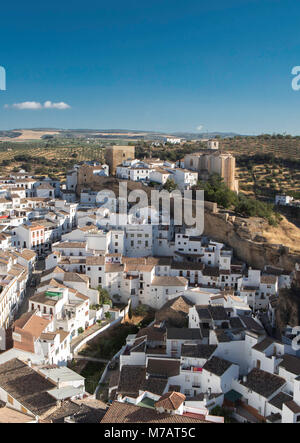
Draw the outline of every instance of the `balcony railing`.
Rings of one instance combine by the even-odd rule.
[[[182,366],[181,369],[183,371],[194,372],[194,373],[198,372],[202,372],[202,367],[188,366]]]

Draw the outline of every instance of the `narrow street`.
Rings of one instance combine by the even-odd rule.
[[[28,285],[26,289],[26,293],[22,303],[19,308],[15,316],[15,319],[18,319],[20,316],[28,311],[29,302],[29,298],[33,295],[36,289],[40,282],[40,277],[45,268],[45,259],[41,259],[37,261],[36,265]]]

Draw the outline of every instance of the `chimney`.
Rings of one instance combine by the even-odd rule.
[[[32,363],[31,359],[28,359],[27,362],[28,366],[31,367],[32,367]]]

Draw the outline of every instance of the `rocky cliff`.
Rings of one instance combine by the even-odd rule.
[[[300,325],[300,289],[292,288],[290,289],[281,289],[279,293],[276,312],[276,322],[277,330],[281,331],[288,325],[295,327]]]
[[[291,242],[275,244],[270,242],[270,236],[263,235],[269,228],[266,221],[258,218],[246,219],[237,217],[226,212],[218,211],[215,209],[205,210],[205,222],[204,233],[218,241],[223,242],[227,244],[234,249],[235,254],[239,259],[256,268],[262,268],[266,265],[272,265],[280,267],[288,271],[293,271],[296,262],[300,263],[300,253],[299,249],[300,243],[300,235],[298,245],[293,249],[286,245]]]

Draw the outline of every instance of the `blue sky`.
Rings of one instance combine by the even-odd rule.
[[[81,128],[123,128],[168,131],[196,131],[196,127],[203,126],[203,131],[231,131],[249,134],[268,132],[300,134],[300,92],[291,90],[292,67],[300,64],[300,3],[294,0],[191,0],[179,1],[161,0],[69,1],[35,2],[35,1],[2,2],[0,34],[0,66],[5,67],[7,74],[7,91],[0,91],[0,129],[40,127]],[[40,109],[18,109],[12,105],[25,102],[41,103]],[[54,106],[43,107],[46,101],[69,104],[69,109],[58,109]]]

